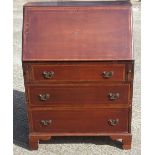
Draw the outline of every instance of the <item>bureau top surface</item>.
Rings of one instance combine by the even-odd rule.
[[[131,4],[128,2],[35,2],[33,3],[27,3],[24,7],[23,34],[23,51],[22,57],[23,61],[75,61],[84,60],[88,61],[107,60],[133,60],[132,33],[132,23]]]

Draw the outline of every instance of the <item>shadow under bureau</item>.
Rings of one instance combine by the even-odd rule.
[[[29,145],[31,150],[38,149],[38,144],[39,140],[47,140],[54,136],[109,136],[114,140],[121,139],[123,149],[131,149],[131,126],[132,104],[132,95],[134,67],[132,40],[132,11],[130,2],[40,2],[34,2],[24,5],[23,26],[23,47],[22,54],[23,70],[25,89],[27,109],[29,124]]]

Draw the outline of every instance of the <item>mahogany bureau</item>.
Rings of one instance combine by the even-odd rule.
[[[22,57],[26,99],[29,124],[29,145],[31,150],[37,149],[39,140],[47,140],[54,136],[109,136],[114,140],[122,139],[122,145],[123,149],[131,149],[131,126],[132,104],[132,95],[134,67],[132,33],[132,10],[130,2],[40,2],[34,2],[24,5],[23,26],[23,42]]]

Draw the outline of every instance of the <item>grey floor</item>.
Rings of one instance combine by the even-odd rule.
[[[22,32],[21,34],[22,28],[22,5],[27,2],[31,0],[14,0],[14,93],[13,91],[14,97],[14,113],[13,117],[14,125],[14,132],[13,130],[14,138],[14,148],[13,146],[14,155],[61,155],[120,155],[140,155],[141,140],[140,139],[141,134],[140,117],[140,73],[140,55],[141,57],[140,50],[140,20],[140,14],[141,16],[140,7],[140,3],[133,3],[134,38],[135,63],[135,71],[134,92],[133,101],[132,128],[133,140],[132,145],[132,149],[128,151],[121,150],[121,144],[118,142],[113,142],[107,137],[56,137],[51,140],[47,142],[40,142],[38,151],[29,151],[27,141],[28,143],[28,128],[26,112],[25,103],[24,92],[22,71],[21,62],[21,49],[22,43],[21,45]]]

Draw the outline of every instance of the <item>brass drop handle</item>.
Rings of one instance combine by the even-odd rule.
[[[114,126],[115,126],[119,123],[119,119],[109,119],[108,121],[109,125]]]
[[[104,71],[103,73],[102,71],[102,76],[105,78],[111,78],[113,76],[114,72],[112,71]]]
[[[50,79],[54,77],[54,72],[52,71],[44,71],[42,74],[45,79]]]
[[[42,120],[40,121],[41,125],[46,126],[50,125],[52,122],[52,120]]]
[[[115,100],[119,99],[120,95],[119,93],[110,93],[108,94],[109,100]]]
[[[40,94],[38,95],[40,100],[43,101],[45,101],[49,99],[50,98],[50,94],[46,93],[47,94]]]

